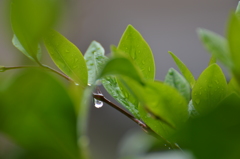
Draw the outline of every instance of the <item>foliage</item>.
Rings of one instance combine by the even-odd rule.
[[[1,83],[0,96],[0,131],[16,143],[21,149],[21,153],[17,153],[13,158],[57,159],[66,158],[72,159],[83,158],[89,158],[86,129],[89,106],[89,100],[93,94],[96,107],[101,107],[104,101],[112,106],[141,126],[144,131],[158,139],[156,145],[156,141],[143,135],[139,137],[133,134],[131,139],[138,144],[129,148],[133,153],[121,154],[121,159],[149,158],[161,158],[162,153],[146,154],[154,145],[160,148],[178,149],[192,153],[195,158],[200,159],[216,158],[221,159],[227,158],[232,159],[239,158],[240,140],[239,136],[240,130],[240,98],[239,94],[240,90],[240,31],[239,4],[235,13],[231,13],[228,24],[226,38],[205,29],[198,29],[198,35],[205,48],[212,56],[206,69],[195,79],[191,72],[183,62],[173,53],[169,52],[181,73],[173,68],[169,69],[163,82],[155,80],[155,69],[154,58],[150,47],[139,32],[131,24],[127,27],[120,40],[118,46],[111,46],[111,55],[106,56],[102,45],[95,41],[91,43],[84,56],[78,48],[60,33],[52,29],[60,14],[63,2],[55,0],[50,1],[44,0],[21,0],[11,0],[11,21],[13,33],[13,45],[22,53],[35,62],[38,66],[1,66],[0,71],[3,72],[12,69],[31,68],[21,72],[9,82]],[[46,65],[41,62],[41,45],[42,41],[55,64],[62,72],[56,70]],[[99,89],[101,83],[109,94],[131,113],[126,112],[105,98]],[[216,60],[218,60],[227,67],[232,76],[228,83]],[[184,157],[185,153],[168,151],[165,158],[175,158],[175,154],[183,158],[194,158],[189,155]],[[70,81],[67,86],[55,76],[55,73]],[[136,147],[141,144],[146,146]]]

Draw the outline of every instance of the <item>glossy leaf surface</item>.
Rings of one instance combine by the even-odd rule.
[[[234,93],[234,92],[239,95],[240,95],[240,88],[238,83],[236,79],[234,78],[232,78],[228,84],[228,94]]]
[[[62,71],[72,79],[73,79],[75,83],[81,85],[79,86],[83,87],[87,86],[88,79],[88,75],[86,63],[82,54],[78,48],[61,34],[57,32],[52,30],[44,39],[45,45],[52,59],[57,66]]]
[[[145,79],[147,79],[154,80],[155,74],[155,67],[153,55],[151,49],[140,33],[131,25],[128,25],[128,26],[122,36],[118,46],[118,49],[122,50],[125,54],[130,56],[133,60],[135,63],[137,67],[139,67]]]
[[[191,87],[193,87],[195,83],[195,81],[194,77],[190,71],[187,67],[176,55],[169,51],[168,53],[170,54],[178,67],[182,74],[189,83]]]
[[[29,58],[34,61],[36,60],[24,49],[24,48],[21,44],[16,36],[17,35],[14,35],[12,41],[13,45],[20,51]],[[40,45],[38,45],[38,49],[36,55],[37,59],[40,59],[41,57],[41,49]]]
[[[138,107],[141,118],[151,129],[164,138],[169,139],[173,132],[181,127],[185,123],[188,118],[188,111],[187,102],[183,96],[174,88],[166,84],[159,82],[148,82],[144,87],[135,82],[131,82],[131,85],[127,85],[132,95],[136,97],[141,103]]]
[[[3,132],[26,151],[25,157],[22,158],[31,159],[29,158],[40,159],[44,158],[47,159],[79,159],[79,153],[77,144],[76,125],[76,116],[73,104],[65,88],[54,78],[47,73],[36,69],[25,72],[16,78],[13,83],[2,92],[1,91],[0,104],[1,104],[0,111],[0,130]]]
[[[229,55],[230,55],[228,46],[227,41],[225,38],[211,31],[204,29],[198,29],[198,35],[204,46],[206,50],[218,59],[226,66],[229,68],[231,68],[232,64],[231,60]]]
[[[170,68],[166,76],[165,77],[164,83],[165,83],[173,87],[174,89],[175,87],[184,98],[188,101],[190,100],[190,94],[191,88],[189,84],[185,78],[179,73],[175,70],[176,69]]]
[[[40,60],[39,59],[38,45],[39,41],[41,38],[46,32],[46,31],[52,27],[58,18],[61,8],[63,0],[50,0],[52,1],[46,0],[11,0],[11,22],[13,31],[22,47],[25,49],[24,54],[30,57],[36,61]]]
[[[193,104],[195,108],[200,114],[204,114],[209,112],[216,108],[217,104],[224,98],[227,92],[227,85],[225,77],[220,67],[216,64],[213,64],[209,66],[201,73],[192,91],[192,98]]]
[[[239,40],[240,33],[240,29],[239,31],[240,26],[240,22],[236,15],[232,13],[230,19],[228,26],[228,42],[230,50],[231,57],[233,64],[233,66],[232,71],[235,77],[239,80],[240,80],[240,62],[239,64],[240,58],[240,49],[239,44],[240,46],[240,38]],[[240,85],[240,82],[239,83]]]
[[[224,99],[213,112],[207,115],[199,117],[189,121],[186,127],[182,131],[177,133],[179,135],[179,139],[178,143],[187,149],[191,150],[196,158],[203,159],[211,159],[215,158],[222,159],[234,159],[240,157],[240,152],[238,151],[240,147],[240,139],[239,135],[240,131],[240,109],[239,104],[240,106],[240,100],[239,96],[234,93]]]
[[[102,80],[102,82],[105,88],[108,92],[111,95],[120,103],[132,113],[136,118],[140,119],[140,116],[138,110],[138,100],[132,96],[131,96],[129,92],[125,87],[120,80],[120,78],[113,76],[108,76]],[[113,46],[111,48],[112,54],[116,57],[121,57],[125,58],[134,65],[134,63],[132,59],[120,50]],[[121,64],[122,66],[119,67],[125,66],[124,67],[128,65],[122,64]],[[140,73],[138,74],[141,74],[136,67],[137,71],[135,71]],[[124,78],[122,75],[121,78]]]
[[[140,72],[135,66],[128,58],[122,57],[117,57],[109,60],[103,68],[102,72],[101,72],[99,77],[101,78],[105,76],[113,75],[117,75],[126,76],[135,80],[142,84],[144,84],[144,81],[142,77]]]
[[[91,84],[95,84],[95,83],[100,72],[102,68],[105,64],[108,58],[104,55],[105,52],[103,46],[102,48],[101,44],[95,41],[93,41],[88,48],[84,56],[84,58],[85,58],[88,70],[88,83]]]

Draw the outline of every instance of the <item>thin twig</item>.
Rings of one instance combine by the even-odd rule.
[[[45,65],[40,65],[42,66],[4,66],[3,69],[6,70],[18,69],[29,68],[43,68],[51,71],[61,76],[69,81],[73,81],[72,82],[74,81],[69,77],[61,72],[54,69],[50,67]]]
[[[115,104],[113,103],[105,97],[104,96],[103,94],[93,93],[93,98],[94,98],[101,101],[106,103],[123,114],[136,123],[147,133],[150,135],[151,135],[160,140],[163,140],[167,145],[168,143],[169,147],[173,148],[172,144],[161,136],[157,134],[148,126],[143,122],[142,121],[137,119],[129,113],[121,108]]]

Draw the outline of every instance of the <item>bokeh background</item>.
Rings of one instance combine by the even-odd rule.
[[[234,10],[239,0],[68,0],[63,17],[57,28],[57,29],[71,41],[80,48],[83,54],[92,40],[100,42],[108,54],[110,44],[117,45],[122,34],[128,24],[132,24],[140,32],[151,47],[154,54],[156,67],[156,79],[163,80],[165,75],[170,67],[176,67],[173,61],[166,51],[172,51],[187,65],[197,78],[203,69],[208,65],[209,55],[203,48],[196,34],[196,29],[200,27],[208,29],[222,35],[225,34],[227,19],[230,12]],[[115,110],[106,105],[100,109],[96,109],[92,106],[90,115],[89,126],[90,142],[94,159],[112,159],[117,158],[117,150],[120,140],[129,129],[140,129],[137,125]],[[8,4],[6,0],[0,0],[0,65],[10,66],[20,64],[25,60],[29,62],[17,49],[12,46],[11,41],[12,35],[10,26],[9,15],[7,8]],[[0,153],[11,144],[0,135]],[[47,54],[44,57],[45,62],[54,67],[54,66]]]

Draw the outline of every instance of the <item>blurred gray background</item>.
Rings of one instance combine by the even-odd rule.
[[[155,57],[156,71],[156,79],[163,80],[167,70],[171,67],[176,67],[173,61],[166,51],[172,51],[187,65],[197,78],[203,69],[208,65],[209,55],[204,49],[198,39],[196,32],[197,27],[209,29],[222,35],[225,33],[227,19],[230,12],[234,10],[239,0],[68,0],[64,17],[58,28],[59,31],[80,48],[83,54],[92,40],[96,40],[102,44],[108,54],[110,44],[117,45],[122,34],[128,24],[132,24],[140,32],[151,47]],[[92,106],[89,125],[90,141],[94,159],[115,159],[117,154],[116,150],[120,139],[129,129],[138,128],[137,125],[118,112],[106,105],[100,109],[96,109]],[[12,35],[8,15],[6,9],[6,0],[0,0],[0,65],[13,65],[20,64],[19,58],[26,58],[14,48],[11,43]],[[54,65],[49,59],[48,55],[44,55],[45,62],[52,66]]]

